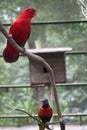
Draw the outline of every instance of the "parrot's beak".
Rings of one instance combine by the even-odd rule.
[[[37,15],[37,13],[35,11],[34,17],[38,16]]]
[[[44,105],[43,101],[42,103],[41,101],[40,106],[43,107]]]
[[[37,11],[35,9],[34,16],[35,18],[37,15]]]

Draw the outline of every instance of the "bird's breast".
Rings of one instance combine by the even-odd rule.
[[[53,114],[52,109],[53,108],[48,107],[50,108],[40,108],[38,114],[40,116],[44,116],[42,117],[50,116],[48,117],[52,116],[52,112]]]

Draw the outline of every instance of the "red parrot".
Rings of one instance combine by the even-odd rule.
[[[38,115],[40,119],[42,122],[42,123],[46,123],[50,121],[51,117],[52,117],[53,111],[48,102],[48,99],[43,98],[39,101],[41,102],[41,106],[38,111]],[[44,125],[40,124],[39,125],[39,130],[44,130],[45,129]]]
[[[28,8],[24,10],[20,15],[14,22],[9,31],[9,34],[11,34],[13,39],[16,41],[19,46],[24,47],[24,46],[30,35],[31,31],[31,20],[36,14],[36,10],[33,8]],[[17,61],[19,57],[19,53],[9,42],[8,40],[7,43],[6,47],[3,52],[3,57],[6,62],[11,63],[15,62]]]

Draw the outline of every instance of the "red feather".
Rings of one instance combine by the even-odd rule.
[[[19,46],[24,47],[24,46],[30,35],[31,31],[31,22],[32,16],[33,18],[36,14],[36,10],[33,8],[28,8],[24,10],[15,22],[14,22],[9,31],[9,34],[12,34],[13,39],[16,41]],[[7,43],[7,44],[3,52],[3,57],[6,62],[11,63],[15,62],[17,61],[19,57],[19,53],[9,42],[8,40]]]
[[[40,108],[38,111],[38,115],[44,117],[51,117],[52,115],[52,108],[50,106],[46,108]]]

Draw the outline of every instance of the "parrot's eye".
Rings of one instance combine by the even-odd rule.
[[[36,12],[35,9],[30,9],[29,12],[34,13]]]
[[[34,12],[31,10],[29,10],[29,12]]]
[[[33,10],[29,10],[29,12],[36,12]]]

